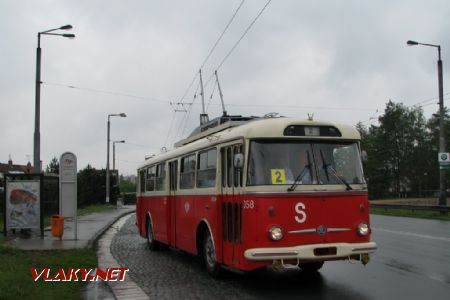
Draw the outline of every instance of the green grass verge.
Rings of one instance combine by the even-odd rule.
[[[92,268],[97,266],[97,262],[96,251],[92,249],[86,249],[59,251],[24,251],[9,247],[4,244],[7,240],[1,233],[0,238],[0,299],[82,299],[82,290],[87,284],[83,282],[45,282],[41,280],[34,282],[29,269],[33,267],[38,269],[49,268],[54,272],[61,267],[66,270],[69,268]],[[77,210],[78,216],[114,209],[117,207],[111,204],[103,204],[84,207]],[[44,227],[51,226],[51,220],[50,216],[44,216]],[[0,231],[3,231],[3,213],[0,216]]]
[[[113,204],[98,204],[96,205],[91,205],[84,207],[80,208],[77,210],[77,214],[78,216],[82,216],[88,214],[104,211],[118,208]]]
[[[92,249],[69,250],[63,251],[24,251],[4,246],[5,238],[0,236],[0,299],[82,299],[82,291],[86,284],[85,282],[45,282],[40,279],[36,282],[34,282],[31,275],[30,268],[36,268],[39,270],[43,268],[50,268],[53,275],[59,267],[67,270],[69,268],[93,268],[97,266],[96,252]]]
[[[430,211],[418,210],[404,209],[384,208],[380,208],[370,207],[370,214],[385,215],[392,216],[407,217],[442,220],[446,220],[450,221],[450,213],[445,213]]]

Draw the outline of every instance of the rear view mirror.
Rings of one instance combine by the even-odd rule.
[[[237,168],[242,168],[244,163],[244,155],[241,153],[238,153],[234,154],[234,167]]]
[[[361,153],[361,159],[363,163],[366,163],[368,160],[368,155],[366,151],[364,150],[362,150]]]

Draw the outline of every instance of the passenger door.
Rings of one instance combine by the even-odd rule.
[[[168,221],[169,245],[176,246],[176,223],[175,225],[176,219],[176,194],[178,187],[178,161],[176,160],[169,163],[169,188],[168,207],[168,211],[170,215]]]
[[[218,223],[222,225],[222,260],[225,265],[234,266],[238,263],[239,258],[237,254],[239,253],[238,249],[242,242],[242,203],[241,199],[243,179],[242,168],[235,168],[234,163],[235,153],[243,153],[243,148],[242,143],[236,143],[221,148],[221,161],[222,173],[221,184],[222,188],[221,215],[221,222]]]

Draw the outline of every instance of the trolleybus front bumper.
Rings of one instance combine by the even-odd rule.
[[[360,255],[372,253],[378,248],[375,242],[368,242],[366,243],[337,243],[315,244],[290,247],[266,248],[255,248],[249,249],[244,252],[244,256],[249,260],[255,261],[282,260],[295,259],[301,261],[315,261],[336,260],[350,258]]]

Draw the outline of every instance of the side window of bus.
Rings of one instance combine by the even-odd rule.
[[[227,163],[227,187],[232,187],[233,185],[232,181],[233,171],[232,151],[231,147],[230,146],[226,149]]]
[[[240,144],[238,145],[230,146],[222,150],[222,185],[228,187],[238,187],[242,186],[243,176],[242,177],[243,172],[242,168],[234,168],[234,155],[237,153],[242,153],[244,147]]]
[[[237,187],[243,186],[242,185],[242,177],[243,172],[242,168],[234,168],[234,186]],[[243,149],[243,146],[241,145],[237,145],[233,147],[233,156],[238,153],[242,153]]]
[[[194,153],[193,155],[187,156],[182,158],[181,162],[180,179],[180,187],[181,189],[185,189],[194,188],[195,184],[195,176],[196,158]]]
[[[216,177],[217,149],[211,149],[198,154],[197,180],[197,187],[200,188],[215,187]]]
[[[173,161],[169,163],[170,179],[170,190],[173,191],[177,190],[178,169],[178,161]]]
[[[140,181],[139,180],[140,184],[140,191],[141,193],[145,192],[146,175],[146,171],[145,170],[141,170],[139,173]]]
[[[227,185],[227,148],[221,148],[221,169],[222,183],[222,187],[226,187]]]
[[[147,169],[147,174],[146,187],[146,191],[154,191],[155,189],[155,176],[156,166],[152,166]]]
[[[160,163],[162,164],[157,165],[156,172],[156,191],[161,191],[165,190],[165,179],[166,175],[165,168],[165,163]]]

